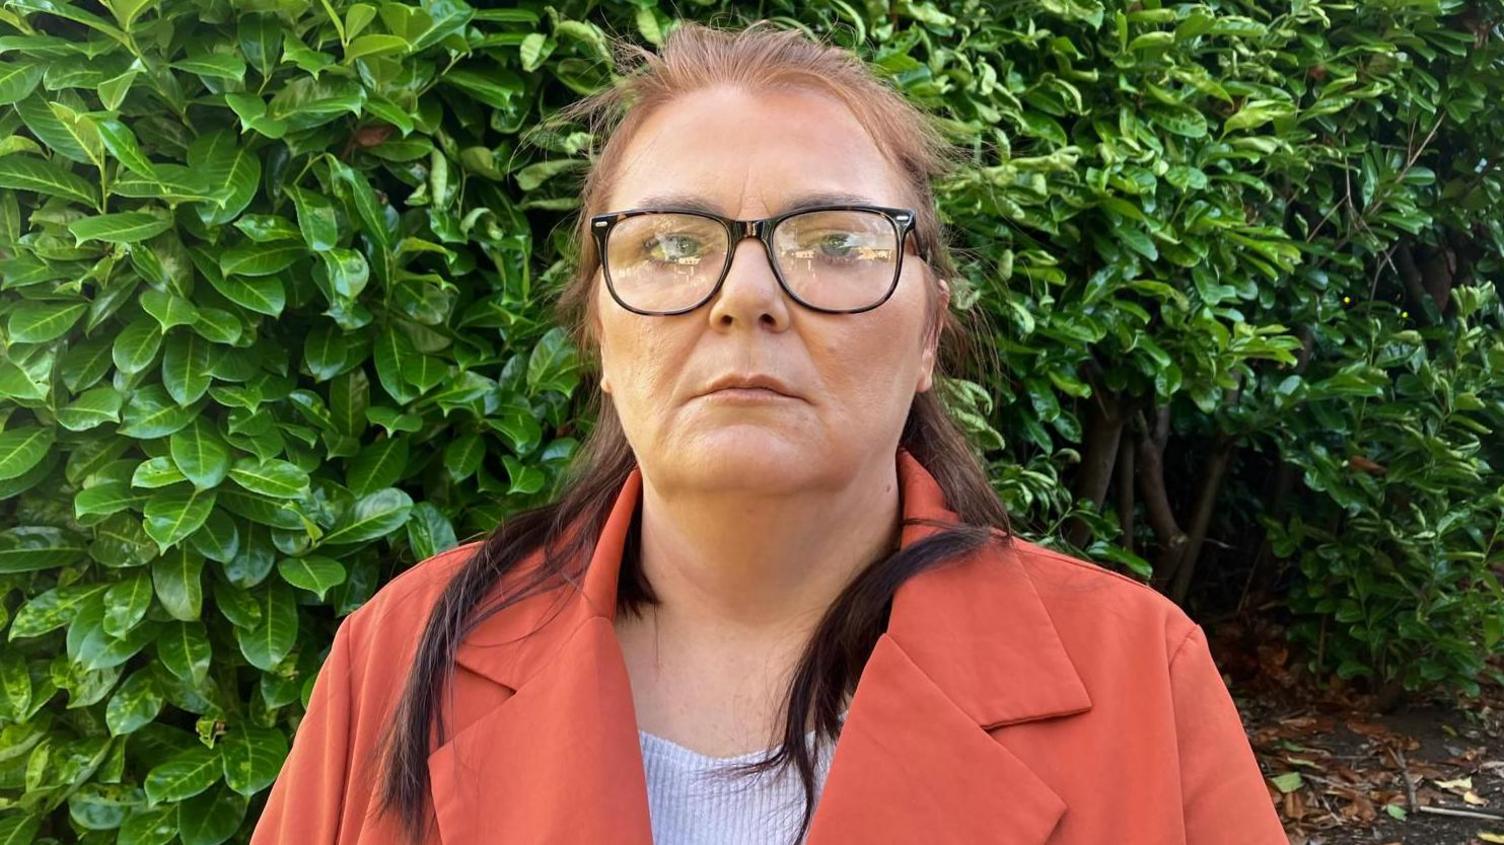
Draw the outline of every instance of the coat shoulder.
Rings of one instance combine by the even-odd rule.
[[[1162,637],[1167,657],[1171,657],[1198,625],[1174,601],[1149,585],[1095,563],[1015,536],[1012,540],[1012,548],[1062,635],[1071,639],[1070,632],[1087,639],[1122,636],[1137,637],[1152,634]]]
[[[409,567],[378,588],[374,594],[348,617],[350,623],[358,629],[378,629],[389,635],[414,636],[421,632],[430,612],[451,580],[484,544],[484,540],[473,540],[437,553]]]

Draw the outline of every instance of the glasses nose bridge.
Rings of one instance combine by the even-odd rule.
[[[732,245],[733,249],[748,237],[763,238],[769,224],[768,220],[755,220],[729,220],[732,235]]]
[[[776,279],[779,275],[770,240],[766,237],[771,225],[771,219],[738,220],[729,218],[725,221],[731,234],[728,250],[727,262],[717,287],[718,290],[731,273],[734,256],[742,242],[750,237],[761,242],[763,251]],[[780,279],[779,288],[783,286]]]

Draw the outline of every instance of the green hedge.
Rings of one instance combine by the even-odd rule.
[[[546,497],[591,420],[580,418],[583,361],[550,319],[550,296],[569,267],[569,216],[592,139],[581,130],[519,136],[569,99],[609,83],[607,32],[657,42],[679,13],[724,23],[770,16],[857,49],[909,96],[938,112],[976,161],[940,191],[964,272],[954,303],[992,318],[1003,377],[965,374],[943,385],[1021,526],[1188,597],[1258,583],[1283,595],[1314,669],[1368,676],[1378,689],[1473,688],[1504,629],[1498,580],[1504,501],[1504,318],[1498,296],[1503,120],[1499,1],[1161,2],[883,3],[842,0],[661,6],[654,0],[475,9],[458,0],[378,3],[192,0],[4,0],[0,7],[0,494],[7,517],[0,535],[0,842],[216,843],[245,832],[278,769],[336,623],[399,570]]]

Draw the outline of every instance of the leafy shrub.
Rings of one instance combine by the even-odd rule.
[[[570,261],[563,234],[592,138],[578,130],[518,138],[560,103],[608,83],[606,32],[656,41],[674,21],[654,0],[475,9],[458,0],[367,3],[197,0],[7,0],[0,8],[0,487],[9,519],[0,536],[0,841],[220,842],[245,831],[279,766],[337,621],[402,568],[547,496],[582,432],[580,357],[550,320],[549,295]],[[954,303],[994,317],[1001,379],[965,374],[943,386],[1020,520],[1185,596],[1206,538],[1259,528],[1299,570],[1282,581],[1320,665],[1407,683],[1470,683],[1499,638],[1498,582],[1504,353],[1498,300],[1501,110],[1498,2],[1383,0],[1366,4],[1045,0],[1027,4],[846,2],[698,3],[682,11],[727,22],[762,13],[857,48],[912,98],[940,112],[976,166],[940,187],[965,270]],[[1288,497],[1252,492],[1272,464],[1304,480]],[[1218,558],[1197,583],[1218,586],[1236,567]]]

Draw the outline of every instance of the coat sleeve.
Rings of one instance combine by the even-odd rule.
[[[1211,845],[1223,843],[1243,845],[1287,845],[1288,839],[1272,802],[1237,708],[1212,658],[1203,629],[1194,623],[1170,659],[1170,674],[1178,741],[1186,840],[1189,845]]]
[[[340,841],[340,827],[350,770],[352,703],[350,641],[351,616],[347,616],[336,630],[331,650],[316,678],[306,712],[295,733],[290,750],[251,836],[250,845],[281,845],[286,842],[301,845],[332,845]]]

